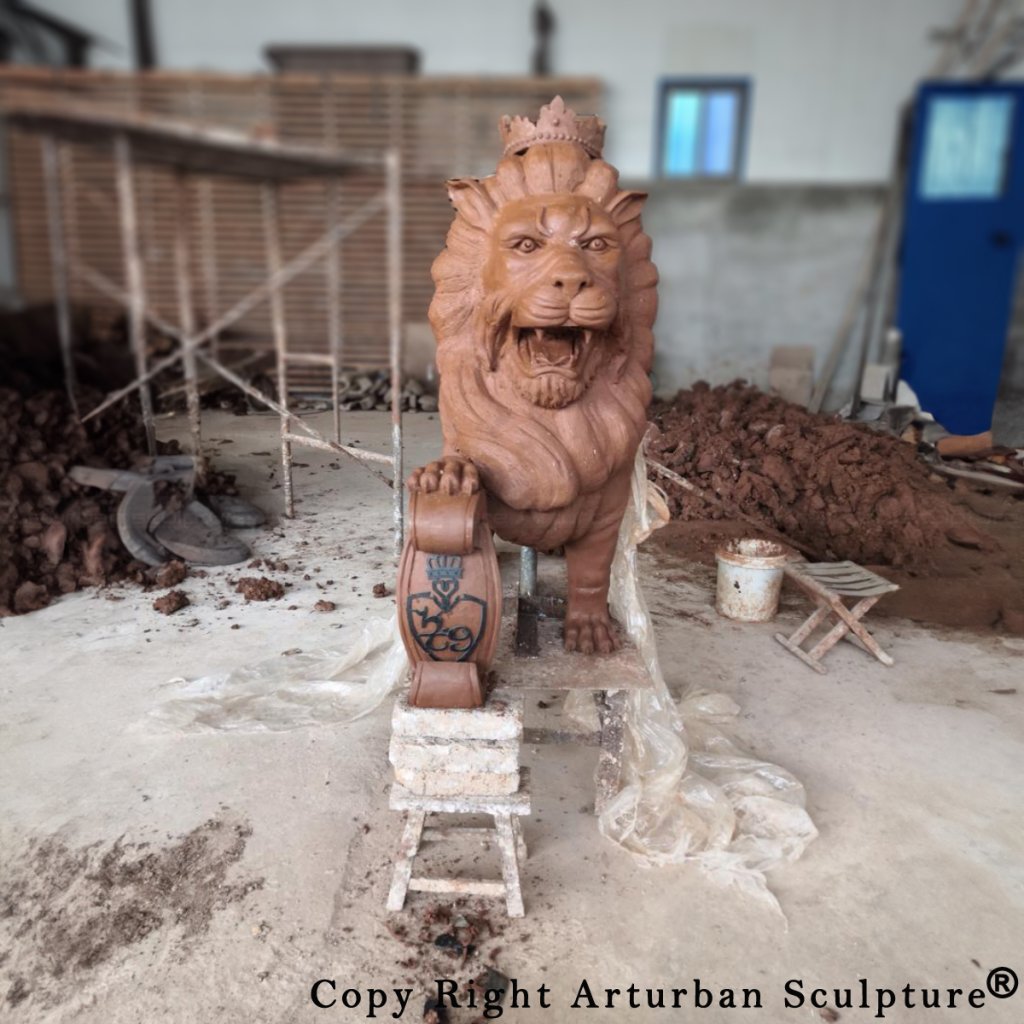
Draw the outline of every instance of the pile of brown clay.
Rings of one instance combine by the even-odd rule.
[[[703,381],[651,409],[656,428],[648,446],[648,455],[718,500],[705,500],[658,476],[651,476],[667,493],[673,517],[680,519],[733,519],[742,514],[826,559],[849,559],[866,565],[926,566],[933,551],[951,541],[981,548],[991,544],[954,505],[949,487],[935,482],[913,446],[859,424],[809,412],[803,408],[738,381],[713,388]]]
[[[174,568],[165,582],[130,555],[121,542],[116,529],[116,509],[123,495],[78,485],[66,475],[73,465],[126,469],[137,465],[146,448],[137,401],[129,398],[83,426],[77,419],[62,388],[64,376],[53,309],[45,306],[0,313],[0,432],[0,617],[32,611],[47,606],[54,597],[89,586],[129,580],[149,588],[174,586]],[[122,324],[100,332],[87,314],[75,313],[75,370],[79,382],[78,399],[83,410],[96,406],[107,390],[129,382],[135,376]],[[203,486],[207,494],[237,495],[232,475],[209,472]],[[178,442],[157,443],[161,454],[180,454]],[[164,504],[174,499],[172,494],[163,494]]]
[[[116,532],[115,512],[122,495],[85,488],[68,478],[67,471],[76,464],[129,468],[144,446],[136,413],[124,403],[85,425],[78,422],[63,391],[48,390],[26,398],[5,388],[0,390],[0,617],[32,611],[48,604],[53,597],[85,587],[138,576],[146,569],[125,550]]]

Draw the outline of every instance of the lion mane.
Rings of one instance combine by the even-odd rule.
[[[478,467],[484,487],[510,509],[548,511],[569,507],[578,497],[599,491],[609,479],[630,467],[646,426],[646,410],[652,394],[648,376],[653,356],[657,271],[650,258],[652,242],[643,230],[639,215],[645,195],[619,189],[616,169],[573,143],[555,142],[536,145],[500,160],[494,175],[484,179],[456,179],[447,184],[456,213],[445,246],[431,268],[436,291],[428,314],[438,345],[441,414],[446,452],[469,459]],[[505,205],[523,197],[575,192],[605,210],[617,227],[621,252],[618,314],[606,340],[607,348],[582,396],[562,408],[544,408],[532,403],[504,378],[498,356],[503,336],[499,326],[511,297],[484,293],[483,276],[495,220]]]

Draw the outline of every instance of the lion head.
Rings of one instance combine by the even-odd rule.
[[[492,178],[450,180],[447,190],[457,212],[444,248],[431,269],[436,288],[429,315],[437,341],[442,423],[448,449],[476,462],[486,488],[513,509],[543,509],[566,507],[580,494],[595,491],[632,460],[646,421],[658,275],[650,259],[651,243],[640,223],[644,194],[619,190],[617,170],[599,158],[593,140],[597,119],[578,119],[556,98],[535,126],[521,118],[503,121],[503,132],[511,141]]]

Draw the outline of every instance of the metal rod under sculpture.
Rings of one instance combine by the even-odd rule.
[[[437,343],[444,456],[411,474],[407,486],[414,496],[437,495],[459,521],[466,512],[459,504],[482,489],[487,495],[488,527],[506,540],[543,551],[565,547],[569,587],[564,641],[568,651],[608,654],[619,644],[607,606],[610,569],[629,492],[632,466],[645,429],[653,346],[657,275],[639,216],[646,195],[618,189],[618,172],[600,158],[605,126],[597,117],[579,117],[557,96],[534,123],[523,117],[501,119],[504,152],[493,177],[448,181],[448,192],[456,211],[445,248],[432,267],[436,290],[429,314]],[[403,574],[399,588],[399,616],[409,615],[407,581]],[[414,544],[416,508],[413,504],[410,543]]]

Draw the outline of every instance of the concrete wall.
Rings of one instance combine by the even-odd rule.
[[[548,0],[558,19],[553,65],[560,74],[599,74],[607,83],[608,155],[629,177],[645,177],[652,173],[657,86],[663,76],[711,75],[748,77],[754,87],[749,140],[748,179],[757,182],[855,182],[881,180],[887,173],[896,110],[934,58],[936,47],[928,32],[953,20],[963,0],[555,0]],[[153,0],[160,63],[169,68],[251,71],[263,68],[262,47],[271,42],[412,43],[423,52],[425,73],[524,74],[530,65],[532,0],[288,0]],[[99,33],[111,43],[95,55],[99,66],[129,68],[132,58],[125,0],[38,0],[40,5]]]
[[[653,187],[644,212],[644,224],[654,243],[653,257],[661,274],[659,315],[655,330],[657,342],[656,372],[658,393],[669,393],[701,377],[720,384],[740,375],[765,386],[771,349],[778,345],[811,345],[817,350],[816,373],[820,370],[856,281],[859,264],[869,244],[882,198],[880,187],[772,186],[706,186],[663,184]],[[855,373],[853,350],[839,367],[830,397],[833,405],[841,403],[852,386]]]
[[[1006,396],[1013,396],[1019,399],[1024,396],[1024,253],[1019,257],[1015,295],[1002,370],[1001,392]]]

